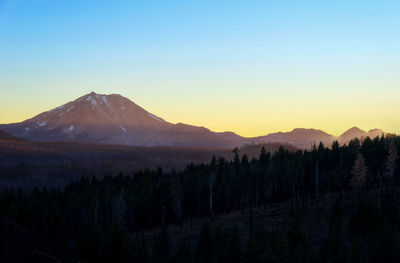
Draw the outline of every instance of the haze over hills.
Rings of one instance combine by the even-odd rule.
[[[323,131],[314,129],[297,128],[290,132],[280,132],[258,137],[248,138],[240,136],[232,132],[213,132],[206,128],[189,125],[181,123],[176,124],[170,123],[161,118],[147,111],[128,99],[118,94],[103,95],[92,92],[56,108],[42,113],[32,118],[19,123],[0,125],[0,129],[2,129],[11,135],[35,141],[62,141],[115,144],[138,146],[164,146],[218,148],[229,148],[251,144],[278,143],[292,145],[298,148],[309,148],[313,145],[322,142],[326,145],[330,145],[335,139],[344,144],[356,137],[360,138],[368,136],[374,137],[384,134],[384,131],[377,129],[371,130],[367,132],[355,127],[350,129],[337,138]]]
[[[213,156],[222,157],[230,161],[233,157],[232,148],[217,149],[213,148],[179,147],[147,147],[93,143],[71,142],[36,142],[12,136],[0,130],[0,190],[6,187],[12,187],[16,185],[24,189],[30,189],[34,186],[60,187],[73,180],[78,179],[82,176],[90,176],[95,175],[100,177],[109,174],[116,175],[122,172],[127,173],[140,170],[162,168],[165,172],[173,169],[182,170],[189,164],[209,163]],[[298,150],[295,146],[270,143],[244,146],[240,148],[241,154],[245,154],[250,158],[258,158],[262,147],[272,153],[278,150],[281,146],[290,151]]]

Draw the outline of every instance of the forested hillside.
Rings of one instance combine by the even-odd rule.
[[[199,164],[208,162],[214,155],[232,160],[232,149],[167,147],[140,147],[121,145],[114,145],[90,143],[58,142],[35,142],[12,136],[0,130],[0,190],[17,186],[24,190],[32,190],[33,186],[40,187],[57,188],[64,187],[70,182],[84,176],[96,175],[97,179],[107,175],[116,175],[121,172],[128,173],[144,169],[154,169],[161,167],[164,171],[181,170],[189,163]],[[281,145],[277,143],[267,143],[269,144],[246,145],[240,148],[241,153],[253,158],[258,156],[262,147],[271,152],[277,151]],[[286,143],[285,149],[294,151],[298,149]]]
[[[272,154],[262,149],[258,158],[250,159],[236,148],[233,153],[234,158],[230,160],[220,157],[213,157],[210,163],[188,166],[180,171],[164,172],[160,169],[143,171],[100,178],[84,177],[67,185],[64,189],[36,189],[26,192],[16,189],[4,190],[0,196],[0,208],[2,219],[12,222],[42,238],[52,240],[84,262],[397,262],[400,258],[398,202],[400,136],[368,138],[361,142],[357,139],[341,147],[337,141],[327,148],[321,143],[310,151],[288,151],[283,148]],[[3,259],[12,261],[12,255],[3,255]]]

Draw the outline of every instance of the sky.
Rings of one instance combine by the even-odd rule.
[[[381,128],[389,132],[400,133],[400,1],[339,0],[335,1],[290,1],[284,0],[244,1],[226,0],[176,1],[110,1],[0,0],[0,123],[18,122],[77,98],[92,91],[103,94],[118,93],[130,99],[150,112],[172,123],[180,122],[205,127],[215,131],[233,131],[244,136],[256,136],[279,131],[288,131],[298,127],[321,129],[334,135],[339,135],[350,127],[357,126],[363,129]]]

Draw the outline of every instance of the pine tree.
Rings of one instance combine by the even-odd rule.
[[[215,215],[214,214],[214,202],[215,188],[217,178],[216,174],[217,166],[217,162],[215,157],[214,155],[210,164],[209,184],[209,205],[211,217],[214,219]]]
[[[181,224],[183,209],[182,210],[183,189],[182,184],[181,184],[179,176],[174,169],[171,174],[171,189],[170,191],[172,200],[172,204],[174,212],[175,217],[179,224],[180,222]]]
[[[385,164],[386,172],[388,178],[387,183],[389,183],[391,187],[391,199],[393,203],[394,195],[394,186],[396,182],[396,174],[398,155],[396,147],[393,140],[392,140],[390,144],[389,153],[388,158]]]
[[[357,158],[354,164],[352,169],[352,173],[351,186],[359,191],[363,190],[365,186],[366,182],[366,178],[367,176],[368,170],[365,164],[365,160],[361,154],[358,154]]]
[[[255,197],[256,197],[255,204],[257,208],[262,202],[265,206],[267,201],[268,195],[267,173],[267,172],[271,156],[272,155],[268,152],[267,154],[265,147],[262,147],[259,158],[259,163],[260,167],[256,176],[254,184],[255,184],[255,192],[256,190]]]
[[[125,223],[127,207],[124,195],[124,190],[121,188],[120,192],[114,201],[112,207],[112,218],[113,222],[117,223],[120,227],[125,228]]]
[[[390,145],[389,151],[389,155],[385,165],[386,167],[387,174],[391,183],[395,182],[394,181],[396,170],[396,162],[398,158],[398,155],[396,147],[393,141],[392,141]]]

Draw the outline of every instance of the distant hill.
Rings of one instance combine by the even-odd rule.
[[[326,145],[331,145],[335,138],[335,137],[320,130],[312,129],[297,128],[289,132],[283,132],[273,133],[263,136],[252,138],[253,142],[260,143],[273,143],[288,144],[301,149],[307,148],[311,148],[313,144],[318,144],[322,142]]]
[[[365,138],[367,137],[374,138],[381,135],[386,134],[383,130],[379,129],[374,129],[367,131],[369,132],[360,129],[356,127],[353,127],[345,132],[337,138],[338,141],[342,143],[347,143],[351,140],[357,138]]]
[[[387,134],[387,133],[380,129],[372,129],[367,132],[360,129],[356,127],[353,127],[342,134],[338,138],[323,131],[315,129],[311,129],[297,128],[289,132],[284,132],[272,133],[265,136],[256,137],[250,139],[254,143],[269,143],[288,144],[300,149],[310,149],[313,145],[317,145],[321,142],[326,146],[330,146],[336,140],[342,144],[346,144],[353,139],[358,138],[360,139],[368,137],[373,138]]]

